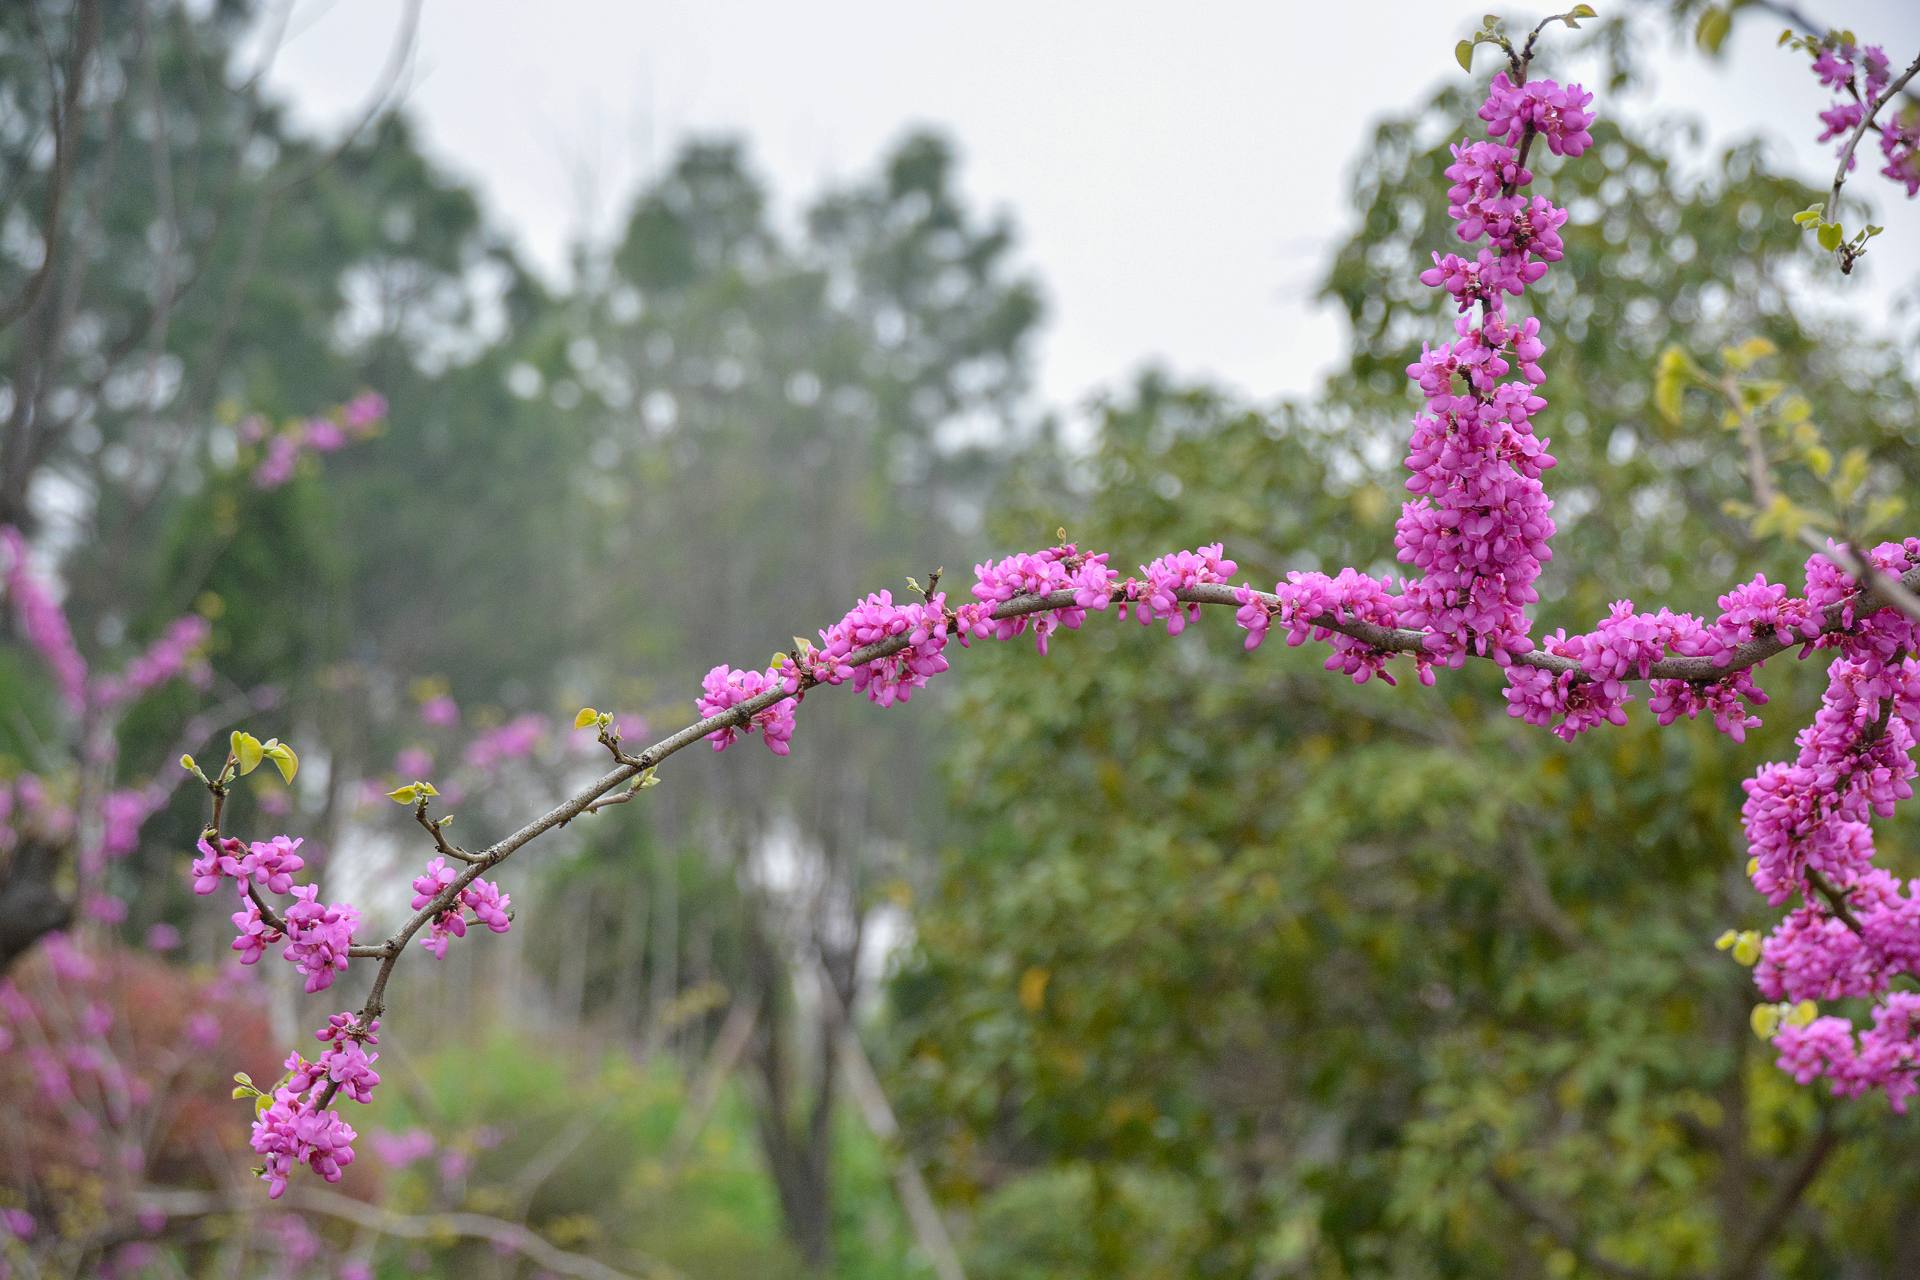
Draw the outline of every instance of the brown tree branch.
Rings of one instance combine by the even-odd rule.
[[[10,326],[34,309],[53,273],[59,253],[63,209],[71,183],[79,120],[79,100],[86,76],[87,64],[100,33],[100,8],[98,0],[79,0],[62,82],[49,109],[54,155],[42,225],[43,258],[18,296],[0,308],[0,330]]]
[[[1720,1273],[1722,1280],[1738,1280],[1753,1275],[1766,1250],[1778,1236],[1795,1208],[1816,1179],[1827,1160],[1838,1145],[1839,1137],[1829,1113],[1823,1111],[1814,1141],[1794,1167],[1787,1179],[1778,1188],[1772,1200],[1757,1218],[1755,1227],[1747,1242],[1729,1261]]]
[[[1489,1170],[1487,1175],[1496,1194],[1524,1218],[1545,1230],[1560,1246],[1568,1251],[1585,1267],[1616,1280],[1653,1280],[1650,1272],[1618,1262],[1599,1253],[1587,1242],[1570,1214],[1540,1201],[1496,1171]]]

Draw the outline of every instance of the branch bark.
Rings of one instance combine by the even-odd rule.
[[[297,1210],[340,1219],[377,1234],[417,1240],[430,1240],[453,1236],[484,1240],[512,1251],[552,1273],[587,1280],[637,1280],[632,1276],[590,1257],[561,1249],[524,1225],[468,1211],[412,1215],[396,1214],[333,1192],[303,1187],[281,1202]],[[222,1196],[215,1193],[160,1191],[142,1194],[137,1202],[142,1212],[157,1212],[171,1218],[271,1212],[268,1204],[250,1196]],[[660,1261],[648,1260],[645,1265],[651,1277],[677,1278],[682,1274]]]

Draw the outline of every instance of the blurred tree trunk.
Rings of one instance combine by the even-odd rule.
[[[836,1041],[832,1008],[852,1008],[857,982],[857,948],[820,949],[818,969],[832,988],[831,997],[806,1004],[799,1000],[794,975],[801,970],[767,932],[764,908],[753,905],[746,933],[749,971],[764,1015],[758,1023],[751,1047],[758,1086],[756,1125],[767,1165],[776,1185],[786,1235],[808,1267],[823,1274],[833,1264],[833,1112],[837,1100]],[[804,1053],[809,1059],[807,1071],[800,1071],[796,1061]]]
[[[72,905],[55,887],[56,875],[65,855],[64,847],[29,838],[23,839],[0,867],[0,975],[45,934],[67,927],[73,917]]]

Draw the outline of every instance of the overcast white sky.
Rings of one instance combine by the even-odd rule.
[[[493,214],[536,263],[557,275],[574,236],[615,226],[634,187],[691,134],[740,133],[786,209],[827,183],[868,169],[888,143],[916,124],[944,128],[962,147],[964,189],[977,204],[1011,211],[1049,302],[1040,352],[1040,389],[1050,404],[1071,405],[1151,359],[1264,396],[1311,390],[1344,349],[1344,323],[1309,297],[1321,261],[1348,224],[1344,177],[1375,116],[1421,101],[1439,79],[1460,75],[1450,51],[1483,10],[1480,0],[1305,5],[1273,0],[1138,3],[1133,0],[543,0],[427,0],[407,102],[433,155],[478,184]],[[1774,48],[1781,22],[1760,13],[1742,18],[1728,63],[1715,66],[1662,37],[1656,104],[1703,116],[1715,141],[1759,132],[1808,177],[1832,172],[1827,149],[1812,142],[1825,97],[1800,57]],[[402,10],[398,0],[298,0],[271,79],[309,122],[331,126],[354,116],[377,79]],[[1920,207],[1878,178],[1858,183],[1895,236],[1861,268],[1879,305],[1920,268]],[[1920,46],[1920,4],[1912,0],[1804,0],[1810,15],[1886,44],[1898,66]]]

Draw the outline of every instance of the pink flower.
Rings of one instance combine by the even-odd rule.
[[[739,671],[722,664],[712,668],[703,679],[702,695],[696,699],[696,706],[702,718],[710,718],[728,711],[740,704],[780,690],[781,681],[774,672]],[[744,724],[728,723],[706,735],[716,751],[723,750],[734,742],[739,735],[761,732],[770,751],[781,756],[789,754],[795,725],[793,698],[785,698],[751,713]]]
[[[292,889],[292,874],[301,870],[306,863],[296,852],[304,840],[280,835],[269,841],[251,843],[248,851],[239,861],[238,874],[251,880],[275,894],[288,894]]]
[[[421,704],[419,715],[423,723],[435,728],[451,728],[459,722],[460,714],[458,705],[450,695],[441,694],[428,699]]]
[[[15,527],[0,525],[0,581],[12,605],[14,616],[24,638],[50,667],[70,711],[77,715],[85,710],[87,698],[87,665],[77,650],[66,617],[52,595],[31,572],[25,539]]]
[[[322,904],[317,900],[318,885],[293,887],[292,894],[296,900],[284,913],[288,941],[282,955],[306,976],[305,990],[310,994],[330,987],[336,973],[344,971],[348,966],[353,929],[360,923],[358,911],[349,904]]]
[[[222,878],[241,878],[240,857],[245,853],[245,846],[240,840],[230,837],[221,838],[217,849],[209,844],[203,835],[196,844],[202,855],[191,864],[194,892],[199,895],[211,894],[217,889]]]

